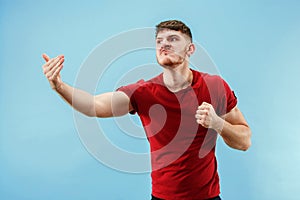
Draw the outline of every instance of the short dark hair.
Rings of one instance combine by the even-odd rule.
[[[161,22],[157,25],[156,26],[156,38],[158,33],[158,32],[163,31],[161,30],[168,29],[178,31],[180,31],[182,33],[188,35],[192,42],[192,34],[189,27],[182,22],[183,21],[175,20],[168,20],[166,21]]]

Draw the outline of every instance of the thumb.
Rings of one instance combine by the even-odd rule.
[[[42,56],[47,63],[50,59],[50,58],[47,54],[43,53]]]
[[[205,106],[211,105],[209,103],[205,102],[203,102],[202,105],[207,105]]]

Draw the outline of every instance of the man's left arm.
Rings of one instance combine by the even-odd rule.
[[[204,102],[197,108],[196,114],[196,119],[198,123],[206,128],[211,128],[218,132],[223,139],[227,145],[235,149],[246,151],[251,145],[251,130],[243,115],[236,105],[230,112],[220,117],[216,114],[214,109],[212,105],[208,103]]]

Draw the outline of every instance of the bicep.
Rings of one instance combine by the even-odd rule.
[[[231,111],[226,114],[222,116],[223,119],[233,125],[243,125],[248,127],[248,124],[245,119],[242,113],[237,106],[235,107],[231,110]]]
[[[124,115],[133,110],[132,106],[130,102],[130,98],[123,92],[119,91],[115,92],[111,92],[105,93],[98,95],[95,96],[95,101],[94,99],[95,104],[95,108],[96,116],[99,117],[107,117],[120,116]]]

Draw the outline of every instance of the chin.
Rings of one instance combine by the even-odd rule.
[[[172,60],[170,59],[165,58],[163,59],[158,60],[158,63],[162,66],[172,66],[174,64]]]
[[[183,62],[179,59],[180,60],[175,60],[168,57],[163,57],[165,58],[157,58],[157,60],[158,64],[164,67],[175,67],[182,63]]]

